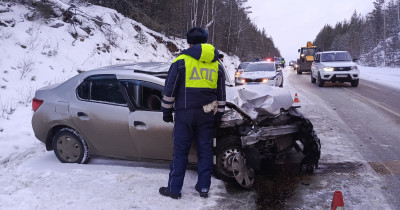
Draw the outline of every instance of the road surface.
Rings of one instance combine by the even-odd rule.
[[[294,191],[282,206],[289,208],[302,206],[307,207],[321,207],[324,200],[332,201],[333,190],[342,190],[344,195],[345,203],[352,207],[364,207],[369,208],[374,207],[374,202],[378,207],[385,201],[390,209],[400,209],[400,149],[400,90],[364,80],[360,80],[359,86],[355,88],[348,83],[326,83],[324,88],[311,83],[310,74],[306,73],[299,75],[288,66],[284,71],[285,81],[284,87],[290,90],[293,94],[298,93],[301,106],[300,110],[313,122],[315,128],[321,139],[322,144],[321,167],[313,176],[307,176],[296,174],[291,177],[297,179]],[[328,189],[332,189],[331,195],[327,196]],[[305,183],[302,179],[307,179]]]

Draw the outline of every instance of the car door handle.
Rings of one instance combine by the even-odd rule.
[[[134,126],[146,126],[146,124],[144,122],[140,121],[135,121],[133,122]]]
[[[88,117],[88,115],[86,113],[82,112],[77,112],[77,116],[80,117]]]

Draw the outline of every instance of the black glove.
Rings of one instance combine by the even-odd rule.
[[[224,113],[222,112],[216,112],[215,116],[214,117],[214,125],[215,127],[219,127],[221,125],[222,121],[222,117]]]
[[[169,122],[173,123],[173,117],[172,113],[164,113],[163,116],[163,121],[168,123]]]

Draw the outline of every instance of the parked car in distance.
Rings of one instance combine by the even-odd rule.
[[[293,60],[289,62],[289,66],[293,66],[292,67],[296,64],[298,63],[294,60]]]
[[[282,71],[280,67],[276,67],[275,62],[271,61],[261,61],[257,62],[250,62],[240,66],[239,67],[235,74],[235,85],[239,85],[264,84],[275,86],[283,87],[283,78]]]
[[[315,54],[314,61],[311,68],[311,83],[317,83],[318,87],[323,87],[325,82],[350,82],[352,87],[357,87],[359,83],[359,78],[360,72],[355,62],[357,60],[351,58],[349,52],[345,51],[327,51],[325,52],[319,52]]]

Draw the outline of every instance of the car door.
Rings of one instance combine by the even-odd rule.
[[[150,82],[131,79],[133,80],[122,80],[120,81],[125,88],[129,99],[134,105],[134,110],[129,113],[129,127],[131,136],[137,147],[139,158],[165,160],[171,160],[173,152],[173,131],[174,123],[167,123],[163,121],[163,114],[161,110],[161,102],[163,86]],[[192,148],[189,157],[189,162],[196,162],[197,159],[194,147],[192,143]]]
[[[83,135],[87,141],[92,154],[102,155],[127,159],[131,159],[138,156],[137,149],[134,141],[130,138],[129,119],[129,109],[126,101],[121,93],[118,81],[115,75],[97,75],[86,78],[77,88],[77,97],[70,106],[70,114],[77,131]]]
[[[318,67],[320,60],[320,54],[316,54],[313,62],[311,67],[311,71],[312,77],[316,78],[317,77],[317,73]]]

